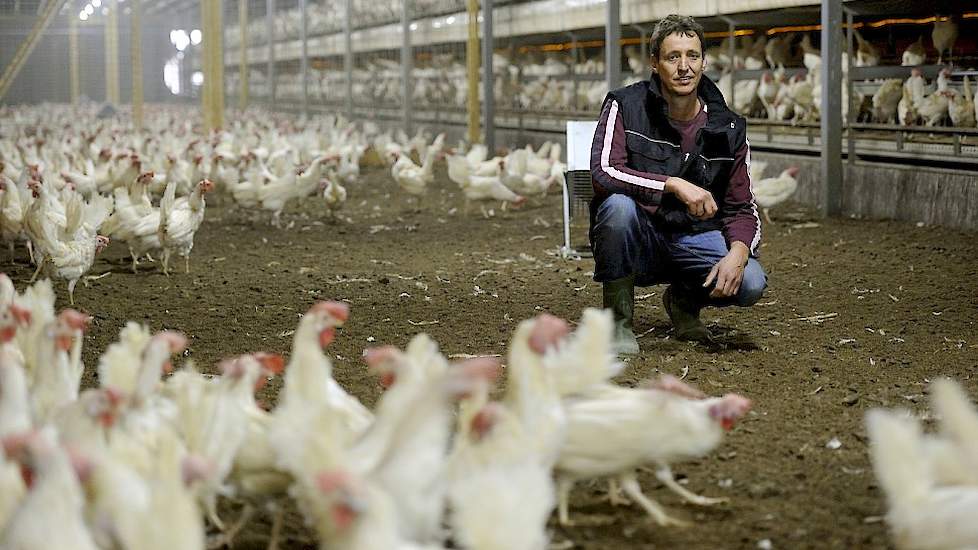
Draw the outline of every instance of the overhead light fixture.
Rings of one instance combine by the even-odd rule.
[[[84,10],[89,16],[93,15],[95,10],[93,6],[91,4],[87,4],[84,9]]]
[[[101,7],[102,2],[100,1],[102,0],[92,0],[91,3],[95,8]]]
[[[83,10],[79,13],[79,19],[82,21],[86,21],[89,17],[87,12]]]
[[[200,29],[193,29],[190,33],[190,41],[193,45],[197,45],[201,43],[202,37],[202,33]]]

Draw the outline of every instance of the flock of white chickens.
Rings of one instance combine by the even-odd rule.
[[[181,256],[188,271],[194,236],[204,219],[207,195],[244,209],[271,213],[271,222],[279,228],[282,211],[289,202],[316,195],[330,218],[347,198],[345,186],[357,183],[362,155],[370,148],[391,165],[392,176],[407,195],[421,199],[434,179],[434,161],[448,154],[450,173],[467,200],[493,200],[520,205],[527,195],[544,195],[551,186],[562,181],[565,165],[560,161],[561,145],[547,142],[537,151],[529,147],[488,159],[486,147],[477,144],[469,150],[445,148],[443,134],[430,143],[423,131],[410,138],[403,132],[381,131],[368,123],[361,131],[339,118],[327,117],[300,121],[268,119],[255,112],[229,125],[228,129],[207,139],[186,139],[195,132],[191,122],[180,118],[180,111],[162,112],[150,119],[145,134],[134,134],[117,122],[94,119],[92,112],[82,113],[59,107],[4,109],[3,129],[10,138],[0,140],[0,238],[7,243],[12,260],[16,244],[25,244],[36,267],[35,278],[42,273],[67,281],[71,303],[77,282],[85,278],[97,255],[112,239],[128,246],[134,273],[142,259],[159,256],[164,273],[168,273],[171,256]],[[83,128],[64,139],[56,139],[60,128]],[[422,160],[419,166],[411,158],[414,153]]]
[[[788,32],[755,38],[751,35],[739,36],[732,60],[727,40],[706,50],[707,67],[717,73],[717,83],[733,110],[753,118],[798,122],[818,121],[822,91],[820,51],[812,45],[810,34]],[[558,51],[547,52],[511,49],[494,53],[494,97],[498,107],[536,112],[591,111],[599,108],[607,92],[602,51],[590,53]],[[859,86],[850,102],[847,87],[842,87],[844,118],[852,105],[860,121],[968,128],[976,127],[976,105],[967,77],[952,86],[949,70],[929,85],[918,71],[905,81],[889,79]],[[411,100],[415,106],[464,108],[468,91],[463,47],[453,51],[435,50],[413,62]],[[403,100],[400,60],[377,53],[358,54],[352,77],[354,97],[365,104],[397,105]],[[932,50],[925,48],[923,34],[902,53],[901,65],[915,67],[927,63],[929,52],[936,52],[938,65],[951,57],[959,31],[957,21],[942,19],[935,22],[930,35]],[[311,100],[343,104],[347,78],[340,65],[312,70]],[[855,31],[857,46],[852,64],[857,67],[878,66],[883,58],[882,49]],[[314,4],[310,9],[310,32],[339,32],[339,19],[325,15],[340,6]],[[302,96],[301,74],[287,71],[277,75],[276,97],[299,101]],[[400,7],[379,3],[374,7],[360,6],[356,12],[366,24],[397,20]],[[624,85],[646,78],[649,68],[634,45],[624,50],[630,72],[624,81]],[[276,14],[277,36],[296,37],[300,18],[298,9]],[[268,95],[267,76],[256,67],[248,73],[255,95]],[[760,79],[740,79],[732,83],[732,69],[769,69]],[[417,8],[420,12],[450,9],[449,3],[432,0]],[[264,41],[264,20],[253,22],[249,33],[257,33]],[[231,73],[227,84],[230,94],[237,90],[239,74]],[[789,77],[784,68],[804,66],[806,72]],[[850,60],[844,53],[839,62],[847,73]],[[233,30],[227,36],[236,39],[239,34]],[[575,79],[570,75],[583,75],[585,79]]]
[[[80,391],[82,336],[89,318],[69,308],[55,314],[54,295],[47,279],[17,292],[8,277],[0,276],[0,547],[16,550],[43,548],[191,549],[227,544],[256,511],[267,510],[274,516],[270,547],[278,544],[285,498],[293,499],[323,548],[373,549],[442,548],[450,539],[456,548],[511,550],[548,548],[547,521],[557,506],[561,523],[570,524],[569,491],[575,481],[608,476],[612,498],[620,501],[619,488],[661,525],[683,524],[642,492],[634,474],[639,466],[654,465],[659,479],[690,502],[705,506],[723,501],[694,494],[671,478],[669,464],[708,453],[721,443],[724,433],[750,410],[751,401],[734,393],[712,399],[677,379],[664,376],[641,388],[620,387],[609,381],[621,368],[612,351],[612,320],[608,311],[586,309],[574,332],[566,321],[545,313],[517,325],[506,358],[507,386],[500,402],[488,398],[500,366],[497,359],[482,357],[451,365],[428,336],[419,333],[403,351],[389,345],[365,350],[364,360],[386,390],[372,411],[333,380],[331,359],[324,351],[351,314],[344,302],[316,302],[299,321],[287,365],[280,356],[257,352],[221,361],[218,376],[201,375],[189,360],[175,372],[169,358],[187,348],[187,338],[173,330],[151,334],[145,326],[130,321],[97,361],[99,387]],[[253,392],[277,373],[285,380],[274,410],[260,408]],[[217,509],[223,498],[246,503],[240,518],[219,517]]]

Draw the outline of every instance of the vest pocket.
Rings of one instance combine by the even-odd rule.
[[[626,148],[628,152],[628,162],[634,169],[649,172],[668,175],[673,175],[678,168],[678,162],[680,158],[679,149],[666,142],[654,141],[649,139],[644,136],[632,133],[626,133]]]

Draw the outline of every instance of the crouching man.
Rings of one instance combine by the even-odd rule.
[[[590,236],[595,262],[594,280],[603,283],[603,306],[613,311],[616,324],[616,343],[619,354],[638,354],[639,348],[633,329],[634,287],[669,283],[662,299],[677,338],[709,343],[713,337],[699,318],[703,306],[751,306],[759,300],[766,286],[766,274],[754,257],[761,237],[761,224],[751,190],[749,175],[750,152],[746,136],[746,121],[728,108],[718,87],[704,74],[703,28],[690,17],[671,15],[658,23],[649,42],[653,70],[649,80],[611,91],[605,99],[592,146],[591,167],[595,195],[590,205]]]

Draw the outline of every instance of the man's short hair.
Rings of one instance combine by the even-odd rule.
[[[658,57],[663,41],[666,37],[673,34],[682,34],[690,37],[694,36],[698,37],[701,45],[701,52],[705,48],[704,31],[702,26],[689,16],[675,14],[671,14],[657,22],[650,39],[650,55],[653,57]]]

